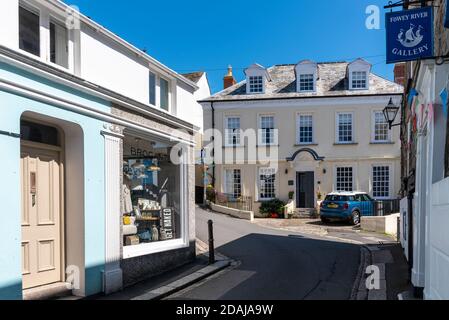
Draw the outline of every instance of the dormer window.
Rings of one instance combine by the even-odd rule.
[[[312,74],[301,74],[299,77],[299,91],[304,92],[310,91],[314,91],[314,75]]]
[[[266,83],[272,79],[266,69],[262,66],[258,64],[253,64],[245,70],[246,78],[246,90],[247,94],[261,94],[265,93],[266,87]]]
[[[249,79],[249,92],[252,93],[263,93],[263,77],[261,76],[250,76]]]
[[[316,82],[318,78],[318,66],[315,62],[308,60],[304,60],[300,62],[295,66],[296,81],[297,83],[297,89],[296,87],[297,92],[316,92]]]
[[[366,89],[367,87],[367,73],[364,71],[354,71],[356,72],[352,72],[352,89]]]
[[[349,90],[369,90],[369,77],[371,70],[371,65],[363,59],[358,59],[348,65],[347,70],[347,78],[349,85]]]

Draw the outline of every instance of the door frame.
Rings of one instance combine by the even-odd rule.
[[[316,202],[315,193],[315,189],[316,175],[315,171],[296,171],[295,194],[296,192],[296,209],[311,209],[315,207]],[[311,173],[313,174],[313,185],[312,198],[313,196],[312,203],[315,205],[311,208],[301,208],[299,205],[299,198],[300,180],[300,174]]]
[[[28,121],[53,127],[57,129],[60,139],[59,146],[49,145],[20,139],[20,146],[21,152],[23,147],[45,150],[54,151],[59,153],[60,191],[60,224],[59,228],[60,234],[60,282],[66,282],[66,241],[65,234],[66,236],[65,215],[66,212],[65,207],[65,200],[66,196],[65,189],[65,140],[64,131],[58,126],[51,123],[36,120],[32,118],[22,117],[22,120]],[[23,190],[23,186],[21,186],[21,190]]]

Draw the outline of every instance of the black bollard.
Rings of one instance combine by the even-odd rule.
[[[214,242],[213,231],[213,221],[209,219],[208,224],[209,243],[209,264],[214,264],[215,262]]]

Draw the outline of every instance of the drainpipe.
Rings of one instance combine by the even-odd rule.
[[[216,125],[215,120],[215,113],[214,102],[211,102],[212,116],[212,128],[213,132],[212,136],[213,146],[212,155],[213,159],[212,166],[212,185],[215,190],[216,175],[215,160],[215,129]]]

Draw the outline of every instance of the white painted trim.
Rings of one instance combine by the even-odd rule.
[[[187,162],[187,152],[183,152],[182,159],[183,165],[180,166],[180,215],[181,219],[180,223],[181,227],[181,234],[180,238],[171,240],[136,245],[134,246],[123,246],[123,259],[128,259],[143,256],[179,249],[188,248],[189,246],[189,193],[188,176],[189,172]]]
[[[332,187],[334,192],[340,191],[342,190],[337,190],[337,168],[352,168],[352,177],[353,191],[355,191],[359,189],[358,183],[358,179],[356,179],[358,172],[357,167],[357,163],[355,162],[345,162],[347,163],[343,163],[335,164],[333,166],[333,187]]]
[[[0,61],[4,62],[31,72],[37,75],[42,76],[45,78],[81,91],[119,105],[123,106],[132,110],[137,111],[142,114],[150,116],[178,126],[182,128],[189,129],[193,129],[189,127],[181,124],[177,122],[155,114],[148,110],[142,109],[124,101],[83,86],[42,70],[10,58],[2,55],[0,55]],[[144,105],[149,108],[157,109],[161,112],[168,114],[169,113],[155,106],[148,104]],[[25,87],[5,80],[0,80],[6,83],[19,87]],[[36,90],[30,89],[32,91]]]
[[[264,108],[275,109],[293,107],[319,107],[326,108],[330,105],[335,106],[374,106],[382,108],[387,104],[391,96],[395,104],[401,103],[402,93],[393,93],[389,95],[379,95],[353,96],[347,95],[339,97],[325,97],[311,98],[299,97],[289,98],[267,99],[252,99],[233,101],[234,100],[220,101],[214,101],[214,108],[217,110],[224,110],[246,108],[244,109],[259,108]],[[204,105],[209,106],[211,102],[207,101],[201,103]]]
[[[394,164],[387,162],[375,162],[377,163],[372,163],[370,169],[370,179],[369,184],[370,182],[369,188],[370,188],[369,193],[373,199],[384,200],[393,199],[394,197],[393,193],[395,189],[394,188]],[[388,167],[389,169],[389,193],[388,197],[374,197],[373,182],[374,184],[374,167]]]
[[[346,144],[350,145],[354,143],[358,139],[355,139],[355,112],[353,111],[348,111],[340,110],[335,112],[335,143],[338,144],[344,145]],[[342,142],[338,140],[340,140],[339,131],[339,115],[343,115],[344,114],[351,114],[352,120],[352,141],[348,142]]]
[[[270,168],[270,167],[264,166],[256,166],[256,187],[255,189],[256,193],[255,197],[256,201],[268,201],[273,200],[277,198],[279,194],[279,185],[280,187],[279,180],[280,178],[279,173],[279,169],[273,168],[272,167],[271,169],[275,170],[275,181],[274,185],[275,189],[275,197],[271,198],[261,198],[260,195],[260,170],[263,169],[270,169]]]
[[[315,117],[313,112],[297,112],[296,115],[296,126],[295,130],[296,134],[296,143],[299,145],[308,145],[315,144],[316,131],[315,124]],[[306,142],[300,142],[300,117],[303,116],[312,116],[312,142],[304,143]]]
[[[278,133],[279,129],[277,128],[276,113],[257,113],[258,132],[257,135],[258,142],[256,143],[260,146],[274,146],[278,145],[279,141]],[[273,117],[274,131],[273,142],[271,143],[263,143],[262,130],[262,117]]]
[[[104,121],[120,125],[161,137],[167,138],[171,140],[187,144],[194,147],[197,144],[192,140],[187,140],[167,134],[162,133],[150,128],[142,126],[142,124],[132,121],[123,119],[111,114],[97,110],[97,109],[63,99],[49,94],[39,93],[32,89],[25,86],[21,86],[17,84],[9,82],[3,79],[0,79],[0,89],[46,103],[52,104],[68,110]]]
[[[376,113],[382,113],[383,115],[383,110],[379,109],[373,109],[371,113],[371,143],[377,144],[376,143],[380,144],[385,143],[391,143],[392,141],[392,130],[388,130],[388,139],[386,140],[375,140],[375,126],[376,124],[375,119]]]
[[[120,233],[121,225],[120,198],[121,196],[120,181],[121,167],[120,146],[122,139],[114,133],[110,134],[107,130],[102,132],[105,139],[105,259],[104,284],[104,294],[110,294],[121,290],[123,285],[123,274],[120,266],[121,252],[121,231]]]
[[[223,132],[224,140],[225,140],[223,145],[226,147],[243,147],[244,145],[242,142],[242,132],[243,134],[242,125],[242,118],[240,114],[225,114],[223,117]],[[239,143],[235,145],[229,143],[228,138],[227,129],[228,131],[228,119],[231,118],[238,118],[240,122],[240,139]]]

